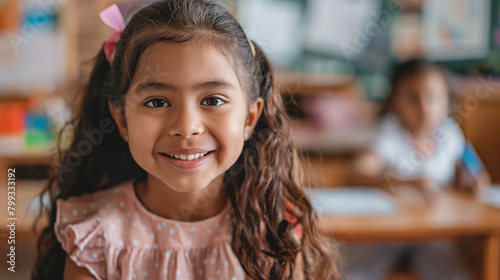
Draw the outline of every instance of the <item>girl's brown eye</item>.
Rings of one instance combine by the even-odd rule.
[[[215,106],[219,106],[225,103],[222,99],[215,97],[210,97],[212,98],[208,98],[204,100],[203,99],[202,105]]]
[[[165,107],[169,106],[170,104],[166,101],[162,99],[155,98],[150,100],[146,103],[145,104],[146,106],[154,108]]]

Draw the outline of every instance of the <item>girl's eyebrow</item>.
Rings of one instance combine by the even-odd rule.
[[[204,89],[221,88],[233,90],[235,89],[235,87],[232,83],[221,80],[213,80],[215,81],[210,81],[199,84],[194,87],[194,89],[198,90],[200,89]]]
[[[172,85],[163,83],[155,82],[146,82],[139,84],[135,89],[135,93],[141,93],[147,91],[159,89],[165,89],[176,90],[176,88]]]
[[[162,90],[179,91],[178,87],[174,85],[166,83],[160,82],[145,82],[138,85],[135,90],[135,93],[139,93],[152,90],[158,90],[156,89]],[[209,81],[198,84],[193,87],[194,90],[221,88],[230,90],[234,90],[236,87],[231,83],[221,80],[212,80],[214,81]]]

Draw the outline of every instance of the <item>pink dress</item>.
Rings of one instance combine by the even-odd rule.
[[[98,191],[92,194],[85,194],[78,197],[71,197],[67,200],[57,200],[57,213],[55,227],[56,237],[70,258],[80,267],[85,267],[98,279],[229,279],[248,279],[231,247],[232,232],[230,203],[216,216],[198,222],[184,222],[166,219],[150,212],[143,206],[136,196],[132,182],[127,182],[110,189]]]

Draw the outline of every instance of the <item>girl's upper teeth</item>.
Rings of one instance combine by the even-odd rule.
[[[184,155],[185,154],[180,155],[176,155],[166,154],[177,159],[190,161],[191,160],[198,159],[207,155],[208,153],[208,152],[206,153],[199,153]]]

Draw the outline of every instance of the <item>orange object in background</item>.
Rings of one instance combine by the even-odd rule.
[[[15,0],[0,0],[0,31],[14,31],[18,28],[20,20],[20,16],[19,1]]]
[[[14,102],[10,102],[0,103],[0,136],[13,136],[20,135],[24,129],[24,121],[26,113],[26,106],[25,102],[16,101]]]

